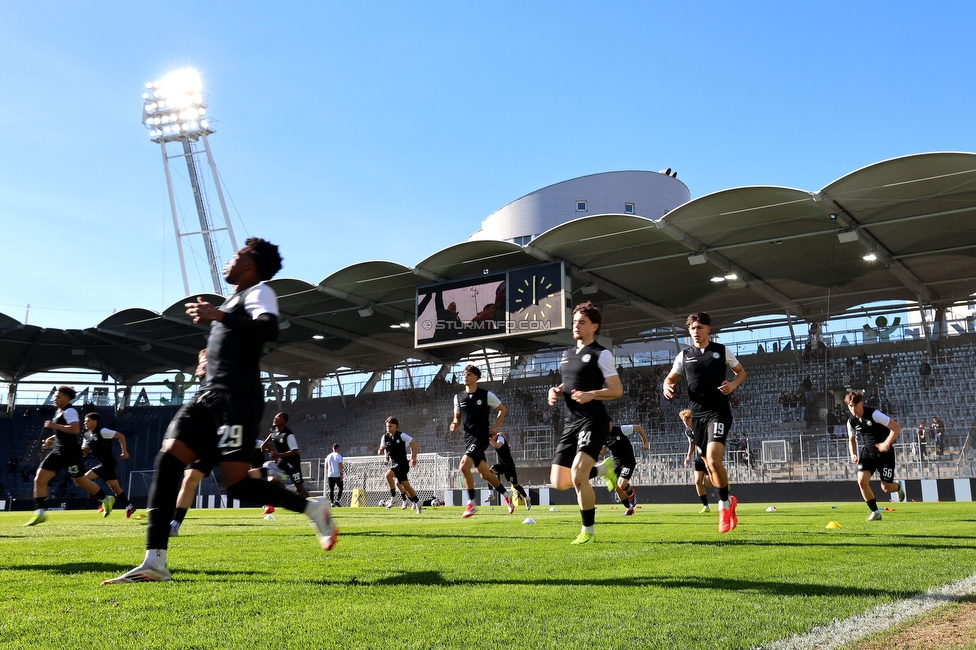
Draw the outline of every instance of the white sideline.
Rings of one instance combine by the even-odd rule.
[[[876,632],[882,631],[899,623],[904,620],[959,599],[964,596],[976,593],[976,574],[952,584],[937,588],[901,601],[879,606],[869,612],[842,620],[836,620],[829,625],[816,627],[806,634],[798,635],[763,646],[757,646],[757,650],[801,650],[834,648]]]

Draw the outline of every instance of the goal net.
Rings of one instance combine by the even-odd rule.
[[[341,506],[377,507],[382,502],[390,498],[388,484],[385,478],[388,466],[383,464],[383,456],[371,456],[367,457],[343,457],[344,479]],[[430,501],[435,495],[441,498],[445,490],[451,489],[451,476],[458,464],[457,459],[453,459],[433,453],[422,453],[417,455],[417,465],[410,468],[407,480],[414,489],[422,503]]]

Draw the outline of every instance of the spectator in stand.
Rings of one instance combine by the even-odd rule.
[[[806,421],[807,409],[807,393],[801,386],[801,389],[797,391],[797,404],[798,416],[797,421]]]
[[[790,419],[789,404],[789,400],[787,395],[785,392],[781,392],[778,401],[782,408],[782,422],[788,422]]]
[[[925,422],[921,422],[916,432],[919,454],[919,458],[923,461],[925,460],[926,452],[927,435]]]
[[[865,404],[867,406],[876,409],[880,409],[880,400],[875,389],[872,389],[870,395],[866,397]]]
[[[927,359],[923,359],[919,371],[920,373],[922,386],[928,386],[929,377],[932,373],[932,368],[929,363]]]
[[[881,396],[881,410],[886,413],[892,413],[892,405],[886,396]]]
[[[790,422],[797,420],[799,400],[795,392],[791,392],[788,397],[789,408],[790,414]]]
[[[836,421],[836,423],[833,429],[833,434],[835,437],[842,438],[847,437],[847,422],[848,418],[839,405],[835,405],[834,412],[833,414]]]
[[[941,456],[944,452],[944,443],[943,436],[945,428],[940,418],[933,416],[930,431],[931,436],[934,438],[937,455]]]
[[[868,355],[862,348],[857,356],[857,358],[861,364],[865,366],[869,365],[870,361]]]

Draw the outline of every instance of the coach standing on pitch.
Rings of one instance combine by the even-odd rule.
[[[686,322],[693,345],[678,353],[670,373],[664,380],[663,391],[666,398],[672,399],[678,382],[683,375],[687,380],[691,409],[694,444],[704,459],[710,480],[719,493],[719,518],[718,529],[720,533],[728,532],[737,526],[736,507],[737,499],[729,494],[728,476],[723,463],[724,451],[733,420],[728,396],[745,380],[746,372],[729,348],[723,345],[709,340],[711,318],[705,311],[688,315]],[[735,378],[730,382],[726,380],[726,368],[731,368]]]

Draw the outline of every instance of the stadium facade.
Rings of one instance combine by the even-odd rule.
[[[913,480],[945,480],[973,476],[972,424],[976,416],[973,380],[964,371],[976,365],[973,319],[946,320],[952,306],[965,305],[976,288],[971,266],[976,234],[969,224],[976,209],[976,154],[924,154],[886,161],[853,172],[816,192],[774,187],[735,188],[692,200],[687,186],[669,173],[641,171],[606,172],[563,181],[527,194],[489,215],[467,241],[435,253],[411,267],[389,262],[365,262],[338,270],[316,284],[289,278],[271,280],[282,306],[282,335],[265,357],[270,411],[289,409],[306,458],[314,458],[338,439],[348,454],[373,453],[376,422],[395,412],[427,451],[450,454],[458,447],[445,432],[454,368],[469,359],[487,364],[486,382],[513,406],[508,426],[519,430],[520,463],[544,467],[559,416],[540,407],[556,366],[546,360],[550,350],[569,341],[563,336],[416,350],[408,322],[415,312],[417,286],[558,260],[566,264],[572,302],[589,299],[603,306],[619,362],[637,387],[616,406],[617,415],[661,435],[641,461],[644,485],[683,483],[688,479],[679,462],[684,441],[675,436],[677,404],[652,398],[667,363],[634,353],[636,343],[655,340],[676,349],[685,313],[701,308],[712,312],[725,333],[749,328],[744,319],[767,318],[790,331],[776,344],[754,340],[744,343],[750,378],[739,392],[747,409],[737,413],[738,429],[753,441],[751,458],[733,457],[735,483],[807,480],[852,480],[842,441],[832,439],[823,413],[850,387],[887,393],[906,432],[900,452]],[[148,467],[173,406],[129,403],[142,381],[154,373],[191,370],[206,333],[184,318],[181,299],[162,313],[136,308],[125,310],[86,330],[43,330],[0,314],[0,371],[12,399],[34,373],[64,368],[86,368],[103,379],[91,381],[109,416],[129,419],[135,431],[135,454]],[[36,403],[16,405],[8,398],[6,423],[0,421],[0,454],[35,463],[37,433],[26,418]],[[913,325],[865,327],[862,333],[823,326],[852,308],[883,299],[896,303],[870,315],[918,311]],[[907,429],[933,415],[948,415],[945,458],[922,461]],[[817,398],[803,418],[784,420],[777,397],[808,382]],[[922,357],[932,359],[937,373],[921,386],[915,368]],[[864,346],[870,363],[852,368],[850,359]],[[334,397],[315,397],[329,380],[339,387]],[[360,372],[369,378],[349,390],[348,372]]]
[[[566,222],[593,215],[608,214],[636,215],[657,221],[670,211],[692,199],[687,186],[669,173],[671,169],[660,172],[638,171],[619,171],[593,174],[557,183],[535,191],[507,204],[484,219],[480,229],[469,237],[469,241],[490,239],[508,241],[518,244],[527,244],[541,234]]]

